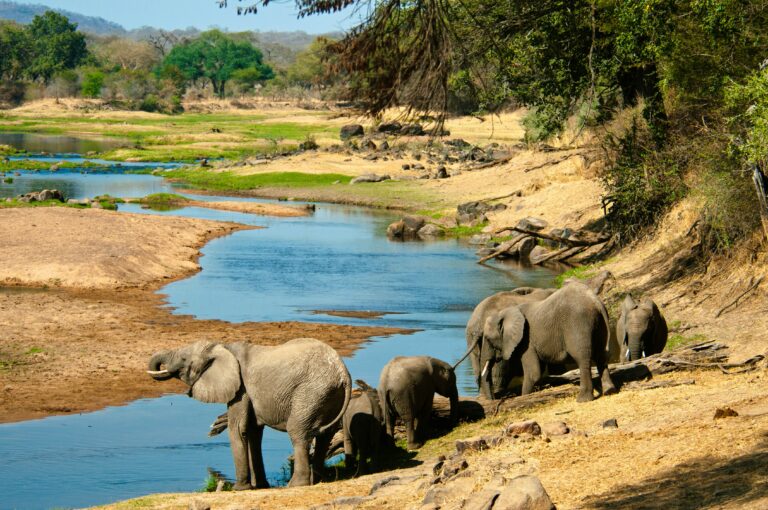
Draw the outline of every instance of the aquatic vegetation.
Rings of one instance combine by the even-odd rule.
[[[338,182],[344,184],[348,184],[352,177],[340,174],[308,174],[296,172],[275,172],[245,175],[240,175],[229,172],[213,172],[200,168],[192,169],[183,168],[162,172],[165,178],[181,181],[197,188],[212,190],[245,190],[263,187],[269,187],[290,188],[328,186]]]

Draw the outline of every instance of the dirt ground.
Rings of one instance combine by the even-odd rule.
[[[315,337],[327,342],[343,354],[348,354],[369,337],[402,332],[396,329],[301,323],[253,323],[233,324],[221,321],[198,320],[189,316],[173,315],[155,291],[163,285],[198,271],[199,248],[208,240],[246,227],[241,225],[201,220],[62,208],[29,208],[0,210],[0,286],[0,313],[0,423],[55,415],[88,411],[183,389],[170,383],[157,384],[143,372],[152,352],[205,338],[226,341],[247,340],[271,346],[295,337]]]

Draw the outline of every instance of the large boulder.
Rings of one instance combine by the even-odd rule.
[[[444,235],[444,230],[438,226],[432,223],[428,223],[422,227],[418,231],[418,236],[423,239],[426,238],[430,238],[439,237]]]
[[[556,508],[550,498],[537,476],[523,475],[510,480],[493,505],[493,510],[553,510]]]
[[[526,217],[518,222],[516,226],[518,228],[531,231],[540,231],[544,229],[548,226],[548,222],[542,218],[532,217]]]
[[[408,124],[401,127],[398,134],[409,136],[422,136],[426,134],[422,126],[418,124]]]
[[[50,190],[46,189],[38,192],[32,192],[22,195],[18,196],[18,201],[27,203],[34,202],[42,202],[52,200],[56,200],[61,202],[65,202],[65,198],[62,192],[58,190]]]
[[[340,132],[340,136],[341,140],[347,140],[354,137],[364,136],[364,129],[362,125],[356,124],[342,126]]]
[[[529,254],[528,257],[532,264],[537,264],[550,255],[552,252],[546,248],[540,245],[536,245]]]

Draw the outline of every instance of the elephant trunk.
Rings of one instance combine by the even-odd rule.
[[[640,359],[645,356],[645,348],[644,335],[640,332],[632,332],[631,330],[628,334],[628,347],[629,357],[628,361],[635,361]]]
[[[156,380],[163,381],[173,378],[175,375],[175,371],[169,369],[169,363],[172,353],[171,351],[164,351],[154,354],[150,359],[147,373]],[[161,367],[165,365],[164,369]]]

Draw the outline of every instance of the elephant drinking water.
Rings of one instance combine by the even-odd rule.
[[[227,345],[202,341],[174,350],[163,351],[153,355],[149,363],[149,374],[156,380],[179,379],[190,387],[189,395],[203,402],[227,403],[227,417],[231,447],[235,465],[237,490],[268,487],[261,452],[261,442],[264,425],[287,432],[294,448],[294,471],[289,486],[310,485],[313,471],[318,472],[323,466],[325,454],[336,424],[344,414],[351,396],[351,379],[346,367],[334,349],[317,339],[300,338],[275,347],[262,346],[241,342]],[[315,438],[315,454],[310,467],[309,446]]]

